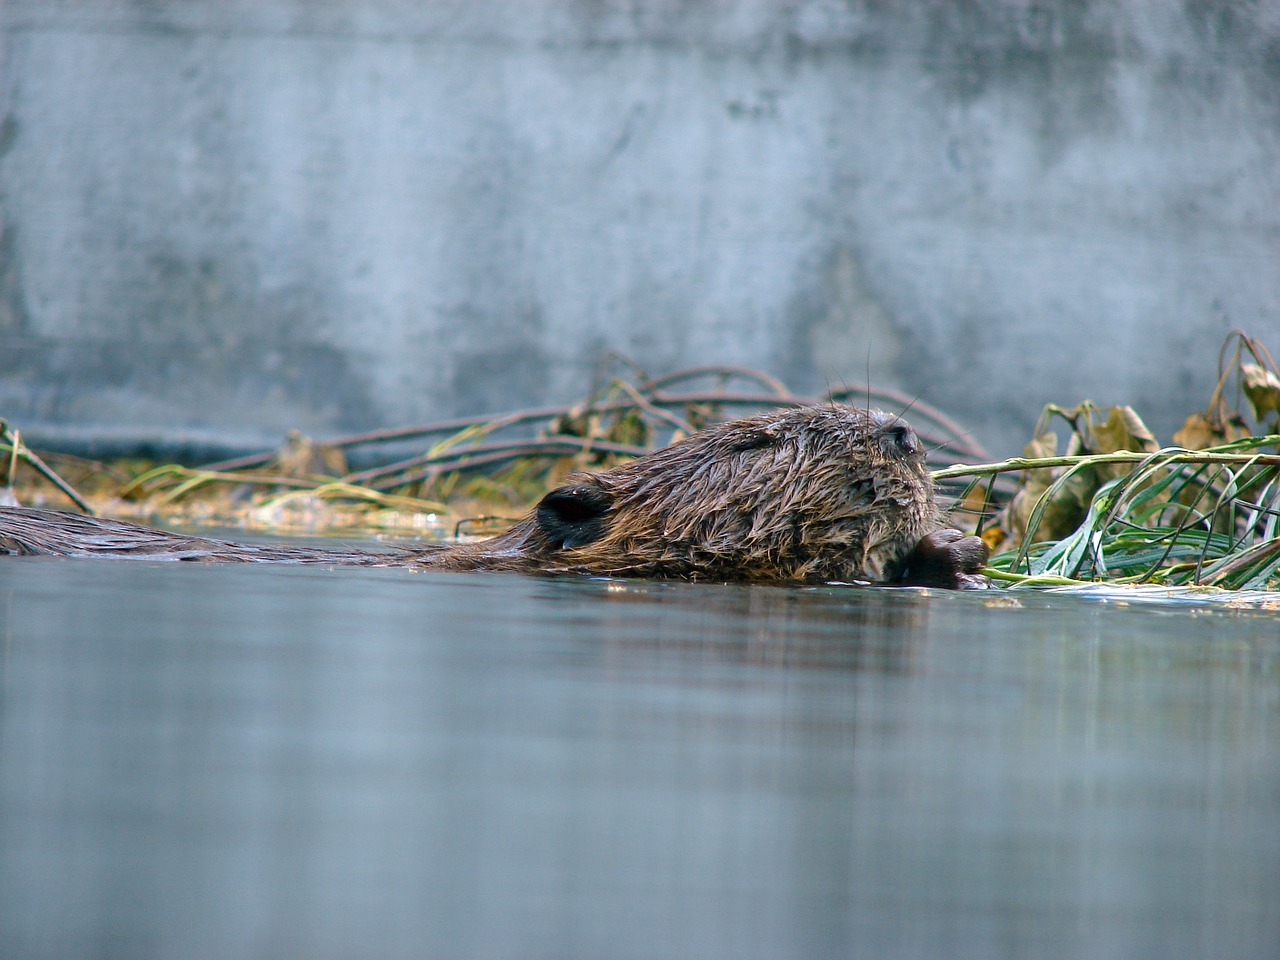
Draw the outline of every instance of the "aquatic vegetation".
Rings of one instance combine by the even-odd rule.
[[[935,474],[941,480],[972,479],[960,502],[983,515],[982,535],[998,553],[991,559],[989,575],[1009,583],[1066,583],[1090,581],[1252,589],[1280,589],[1280,375],[1262,343],[1235,332],[1220,355],[1218,384],[1206,410],[1188,417],[1173,446],[1161,447],[1133,409],[1117,406],[1104,411],[1086,402],[1071,410],[1048,406],[1024,457],[993,464],[950,468]],[[1018,477],[1014,496],[997,511],[991,484],[996,477]],[[1056,455],[1057,436],[1046,428],[1051,421],[1064,420],[1071,428],[1065,455]],[[1251,409],[1253,422],[1226,399],[1232,383]]]

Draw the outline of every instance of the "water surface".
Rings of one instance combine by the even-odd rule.
[[[1280,619],[1273,613],[1030,594],[1010,598],[903,590],[705,586],[473,574],[27,559],[0,561],[0,957],[615,957],[1274,957],[1280,940]]]

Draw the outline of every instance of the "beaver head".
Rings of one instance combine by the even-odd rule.
[[[920,440],[901,418],[880,411],[828,404],[770,412],[715,426],[654,453],[600,474],[578,474],[545,496],[531,514],[496,539],[449,551],[448,566],[534,568],[548,572],[692,579],[810,582],[899,579],[909,554],[925,535],[943,526]]]

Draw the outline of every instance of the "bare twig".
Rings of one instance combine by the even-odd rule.
[[[13,465],[19,459],[25,461],[42,476],[56,487],[85,513],[95,517],[95,511],[81,495],[55,472],[45,464],[43,460],[21,441],[20,431],[12,429],[5,421],[0,420],[0,437],[7,437],[11,450],[10,483],[12,483]]]

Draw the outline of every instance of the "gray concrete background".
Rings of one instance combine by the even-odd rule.
[[[1019,449],[1044,401],[1135,403],[1165,438],[1212,390],[1218,344],[1235,325],[1280,346],[1280,3],[754,0],[707,2],[336,0],[0,0],[0,415],[37,437],[273,442],[290,427],[323,435],[576,398],[611,350],[656,373],[695,363],[760,366],[801,390],[872,378],[952,411],[998,453]]]

